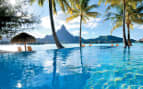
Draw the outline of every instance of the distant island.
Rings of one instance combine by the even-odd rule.
[[[64,25],[61,27],[62,28],[57,31],[57,35],[61,43],[79,43],[79,37],[78,36],[74,36],[70,33],[69,33]],[[106,36],[100,36],[96,38],[90,39],[86,39],[82,38],[83,43],[119,43],[123,41],[123,39],[119,37],[108,35]],[[52,35],[48,35],[43,38],[37,38],[37,42],[34,44],[50,44],[54,43],[54,40]],[[1,41],[0,40],[0,44],[9,44],[10,43],[9,39],[5,38]],[[136,40],[132,39],[131,40],[132,42],[136,42]],[[143,42],[142,40],[139,41],[142,41]]]
[[[61,27],[62,28],[57,31],[57,35],[60,41],[60,42],[65,43],[79,43],[79,37],[78,36],[74,36],[68,32],[65,26],[64,25]],[[83,43],[118,43],[122,42],[123,39],[119,37],[108,35],[106,36],[101,36],[97,38],[91,39],[86,39],[82,38]],[[53,36],[51,35],[47,35],[46,37],[41,39],[37,39],[37,42],[40,43],[54,43]],[[131,40],[132,42],[136,42],[136,40],[132,39]]]
[[[84,40],[84,43],[119,43],[123,41],[123,39],[122,38],[110,35],[106,35],[108,36],[99,36],[99,37],[94,39],[90,39]],[[131,40],[132,42],[136,42],[136,40],[132,39]]]

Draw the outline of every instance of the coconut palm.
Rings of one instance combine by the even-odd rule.
[[[56,34],[54,21],[53,14],[54,12],[56,15],[56,3],[57,1],[60,5],[63,11],[66,11],[64,10],[69,9],[68,4],[66,1],[67,0],[48,0],[49,2],[49,10],[51,25],[52,31],[55,42],[57,47],[60,48],[64,48],[60,42]],[[45,0],[38,0],[38,4],[41,6],[43,6]],[[30,0],[31,2],[32,3],[36,1],[37,0]]]
[[[133,24],[131,23],[135,22],[133,23],[138,23],[139,25],[140,22],[143,23],[143,17],[142,19],[143,14],[141,12],[141,8],[143,11],[143,6],[139,4],[140,2],[141,4],[142,0],[134,1],[136,0],[132,1],[128,1],[127,3],[127,7],[126,12],[127,10],[126,18],[126,22],[128,30],[128,46],[131,46],[132,44],[130,38],[130,28],[134,29],[133,28]]]
[[[126,16],[125,20],[126,18],[126,23],[128,30],[128,46],[131,46],[132,45],[130,37],[130,28],[133,29],[133,23],[140,23],[138,24],[143,23],[143,18],[142,20],[143,13],[142,15],[141,11],[143,8],[143,6],[141,6],[136,7],[130,6],[130,2],[127,2]],[[112,12],[108,13],[106,20],[110,19],[116,23],[114,27],[112,28],[111,33],[117,28],[121,27],[123,23],[122,21],[123,17],[123,12],[122,14],[123,10],[122,6],[117,6],[119,7],[116,6],[118,13],[110,13]],[[137,4],[135,5],[137,6]]]
[[[72,9],[72,13],[71,16],[66,19],[67,23],[68,22],[76,18],[80,17],[80,40],[79,38],[80,42],[80,48],[82,44],[81,34],[82,36],[82,27],[83,21],[85,24],[88,19],[89,21],[89,17],[96,18],[96,16],[99,14],[97,12],[91,11],[93,9],[97,7],[97,5],[93,4],[94,5],[89,5],[89,1],[91,0],[70,0],[71,2]]]
[[[128,22],[130,22],[129,19],[126,18],[128,17],[126,17],[128,13],[126,13],[129,6],[130,8],[130,6],[135,9],[138,3],[138,2],[142,2],[142,0],[121,0],[120,2],[117,0],[99,0],[99,5],[101,2],[105,2],[105,4],[110,4],[110,7],[116,7],[122,5],[123,7],[122,12],[123,10],[123,15],[122,13],[123,19],[122,17],[123,21],[122,19],[123,31],[123,33],[124,47],[132,45],[131,44],[129,30],[130,25],[128,24],[127,23],[128,27],[128,40],[129,38],[128,43],[126,37],[125,24]],[[121,21],[120,24],[118,23],[119,24],[117,25],[121,25]],[[126,21],[127,19],[129,21]]]
[[[123,27],[123,35],[124,47],[127,47],[128,45],[126,37],[125,24],[126,21],[125,20],[126,9],[125,11],[126,7],[126,0],[123,0],[119,2],[118,0],[99,0],[99,5],[101,2],[105,2],[106,5],[107,3],[110,4],[111,7],[118,6],[118,5],[122,5],[123,7],[123,21],[122,19]]]

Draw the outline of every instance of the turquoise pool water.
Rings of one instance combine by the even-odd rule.
[[[85,47],[80,50],[79,48],[70,48],[58,50],[52,50],[32,52],[14,53],[0,54],[0,89],[143,89],[143,46],[134,46],[129,49],[125,49],[121,47],[99,46],[97,47]]]

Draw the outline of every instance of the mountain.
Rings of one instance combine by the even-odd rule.
[[[79,43],[79,37],[78,36],[74,36],[68,32],[65,26],[63,25],[56,33],[58,37],[60,42],[63,43]],[[96,38],[92,39],[83,39],[82,37],[82,42],[85,43],[113,43],[122,42],[122,38],[114,36],[108,35],[106,36],[100,36]],[[48,35],[46,36],[44,37],[46,38],[37,38],[37,42],[35,43],[54,43],[54,40],[52,35]],[[8,40],[10,39],[4,38],[1,42],[0,40],[0,44],[4,43],[3,44],[11,42]],[[134,42],[136,41],[132,39],[131,41]],[[142,41],[143,43],[143,38]]]
[[[60,28],[62,29],[59,29],[56,33],[58,38],[61,43],[79,43],[79,37],[75,36],[74,36],[68,32],[65,26],[64,25]],[[40,43],[54,43],[54,40],[52,35],[47,35],[46,37],[41,39],[37,39],[37,42]]]
[[[79,43],[79,37],[78,36],[74,36],[68,32],[65,26],[64,25],[61,27],[62,28],[58,30],[57,33],[56,33],[61,43]],[[116,43],[121,42],[124,40],[122,38],[114,36],[108,35],[106,36],[100,36],[96,38],[92,39],[84,39],[82,38],[83,43]],[[40,43],[54,43],[53,36],[51,35],[47,35],[46,37],[41,39],[37,39],[37,42]],[[132,42],[135,42],[136,40],[131,39]]]
[[[106,36],[99,36],[99,37],[94,39],[90,39],[84,40],[84,43],[119,43],[123,41],[123,39],[119,37],[108,35]],[[136,40],[131,39],[132,42],[135,42]]]

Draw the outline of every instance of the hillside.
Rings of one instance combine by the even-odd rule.
[[[65,43],[78,43],[79,41],[79,37],[75,36],[74,36],[68,32],[65,26],[64,25],[61,27],[62,28],[58,30],[57,33],[56,33],[60,41],[60,42]],[[40,43],[54,43],[53,36],[52,35],[47,35],[45,38],[41,39],[37,39],[37,42]]]
[[[108,35],[106,36],[99,36],[99,37],[94,39],[90,39],[84,40],[84,43],[119,43],[123,41],[123,39],[119,37]],[[132,42],[135,42],[135,40],[131,39]]]

